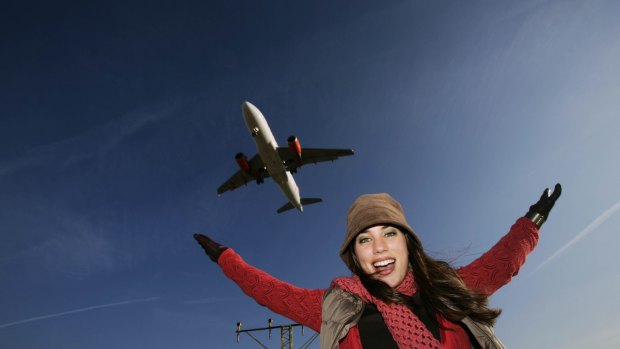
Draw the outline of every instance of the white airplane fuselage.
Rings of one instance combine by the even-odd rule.
[[[277,150],[278,145],[263,115],[258,108],[247,101],[243,103],[242,109],[245,122],[248,129],[257,146],[257,150],[269,174],[278,185],[291,204],[299,211],[303,211],[298,187],[290,172],[286,170],[282,160]]]

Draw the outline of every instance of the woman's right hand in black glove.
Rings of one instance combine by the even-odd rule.
[[[193,235],[196,240],[201,246],[212,261],[217,262],[221,254],[228,248],[212,240],[208,237],[202,234],[196,234]]]

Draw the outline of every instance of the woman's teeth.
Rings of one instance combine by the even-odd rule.
[[[380,261],[373,264],[374,267],[384,267],[390,264],[395,263],[395,259],[389,259],[381,261]]]

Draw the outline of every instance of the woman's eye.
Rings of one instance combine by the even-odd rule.
[[[384,236],[387,237],[395,236],[396,234],[396,232],[394,231],[389,231],[385,233]]]
[[[358,241],[359,244],[362,244],[367,242],[371,240],[368,238],[360,238]]]

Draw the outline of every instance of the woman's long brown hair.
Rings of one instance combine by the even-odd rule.
[[[433,259],[425,253],[421,244],[418,239],[405,232],[402,228],[397,227],[405,235],[409,254],[409,263],[412,267],[416,286],[423,305],[430,314],[438,312],[445,318],[453,322],[457,322],[468,316],[475,321],[491,326],[495,323],[496,318],[500,315],[501,310],[488,307],[488,296],[482,293],[474,291],[468,288],[453,267],[447,262]],[[355,255],[353,241],[346,252],[346,257],[353,268],[353,272],[359,277],[362,283],[369,293],[387,303],[394,303],[401,304],[413,309],[415,303],[413,298],[398,292],[383,282],[366,275],[360,266]]]

